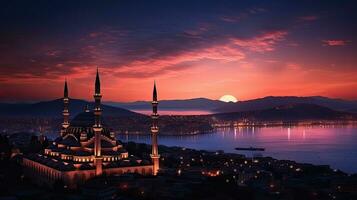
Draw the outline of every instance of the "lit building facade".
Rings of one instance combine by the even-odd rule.
[[[26,175],[30,176],[39,183],[51,184],[57,181],[61,181],[70,188],[74,188],[92,177],[104,175],[118,175],[126,173],[137,173],[145,175],[156,175],[159,168],[159,159],[157,138],[158,130],[157,120],[158,116],[157,111],[157,97],[156,86],[154,83],[153,102],[152,101],[153,108],[151,134],[152,132],[152,147],[151,162],[134,156],[130,156],[121,143],[115,138],[115,134],[102,122],[101,95],[99,74],[97,69],[95,84],[94,102],[94,110],[90,111],[88,107],[81,113],[76,116],[69,123],[69,102],[67,81],[65,82],[63,104],[64,102],[63,117],[63,122],[59,137],[45,149],[42,153],[27,155],[23,158],[23,164]]]

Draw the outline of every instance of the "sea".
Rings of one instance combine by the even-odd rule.
[[[332,125],[324,126],[320,125],[318,126],[302,126],[280,127],[248,127],[224,128],[218,129],[211,133],[188,136],[169,136],[159,135],[159,144],[170,146],[177,146],[201,150],[215,151],[222,150],[225,152],[243,154],[249,157],[258,156],[270,156],[277,159],[292,160],[302,163],[307,163],[319,165],[330,165],[331,168],[338,169],[350,174],[357,173],[357,125]],[[124,142],[133,141],[151,144],[151,138],[147,135],[132,135],[122,134],[117,137]],[[247,147],[264,148],[266,151],[239,151],[234,149],[238,147]],[[175,114],[187,114],[187,112],[183,113],[176,111]],[[199,113],[207,114],[204,111]],[[189,114],[193,114],[191,110]]]

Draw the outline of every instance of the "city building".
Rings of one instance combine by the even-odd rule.
[[[134,156],[129,156],[129,153],[124,149],[122,144],[116,138],[114,132],[109,129],[102,120],[101,97],[100,80],[98,70],[95,81],[94,108],[91,112],[87,106],[84,111],[76,116],[70,121],[69,101],[67,81],[65,80],[63,104],[64,102],[63,117],[63,122],[59,137],[40,153],[25,155],[22,162],[27,176],[33,177],[38,183],[53,184],[57,181],[62,181],[67,187],[74,188],[91,178],[103,175],[118,175],[126,173],[136,173],[144,175],[156,175],[159,168],[159,160],[157,136],[159,130],[157,122],[158,119],[157,108],[158,103],[157,98],[156,85],[154,82],[153,99],[152,104],[153,108],[151,134],[152,132],[152,147],[151,162]]]

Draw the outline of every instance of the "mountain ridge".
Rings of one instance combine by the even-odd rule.
[[[296,103],[296,104],[284,105],[266,109],[259,110],[245,111],[225,113],[221,113],[213,114],[213,116],[222,120],[228,120],[247,119],[251,121],[256,121],[254,120],[263,121],[279,121],[314,120],[355,120],[357,116],[357,113],[351,113],[340,111],[336,111],[326,107],[313,104]]]
[[[55,116],[62,117],[63,103],[62,99],[56,99],[54,100],[46,101],[42,101],[35,103],[0,103],[0,116],[14,117],[18,116],[27,117],[51,117]],[[103,116],[114,116],[116,117],[141,115],[141,114],[130,111],[126,109],[120,108],[115,107],[107,105],[102,105],[103,112]],[[94,103],[83,100],[77,99],[70,99],[69,108],[71,118],[72,117],[84,111],[87,104],[91,110],[94,106]]]
[[[300,103],[314,104],[327,107],[335,110],[349,112],[357,112],[357,101],[340,99],[336,98],[332,98],[320,96],[310,96],[306,97],[292,96],[268,96],[260,98],[243,101],[239,101],[235,103],[228,103],[217,100],[214,100],[206,98],[180,99],[178,100],[163,100],[159,102],[159,108],[163,110],[168,110],[172,109],[181,110],[203,110],[210,111],[214,113],[235,112],[241,111],[256,110],[266,109],[271,108],[277,106]],[[103,103],[112,106],[125,108],[131,110],[151,110],[151,101],[137,101],[135,102],[105,102]]]
[[[167,109],[198,110],[211,110],[212,108],[216,108],[222,106],[223,106],[228,103],[226,103],[218,100],[214,100],[206,98],[191,98],[193,99],[189,99],[167,100],[161,100],[159,101],[159,105],[160,109],[167,110]],[[151,109],[151,101],[136,101],[134,102],[104,102],[104,104],[134,110],[147,110]]]
[[[351,101],[339,99],[335,99],[318,96],[306,97],[284,96],[268,96],[262,98],[243,101],[239,101],[236,103],[227,103],[217,100],[213,100],[205,98],[201,98],[174,100],[163,100],[159,102],[159,110],[168,110],[172,109],[183,110],[205,110],[210,111],[213,113],[227,113],[251,111],[262,110],[268,109],[280,106],[298,104],[312,104],[329,108],[333,110],[347,112],[357,112],[357,101]],[[0,103],[0,116],[43,116],[61,116],[63,105],[62,98],[49,101],[42,101],[35,103]],[[128,102],[124,103],[116,102],[103,102],[103,116],[127,116],[142,115],[129,110],[151,109],[151,102],[147,101],[138,101],[136,102]],[[86,104],[93,108],[93,102],[77,99],[71,99],[69,105],[70,112],[72,117],[83,111]]]
[[[254,110],[259,110],[271,108],[278,106],[293,104],[300,104],[298,103],[307,104],[313,104],[326,107],[335,110],[340,111],[351,112],[355,109],[357,109],[357,101],[351,101],[347,100],[330,98],[327,97],[317,96],[301,97],[293,96],[268,96],[266,97],[244,101],[240,101],[234,104],[229,105],[225,105],[221,107],[213,110],[218,113],[233,112],[245,111]]]

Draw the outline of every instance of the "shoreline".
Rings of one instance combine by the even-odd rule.
[[[316,164],[304,162],[299,162],[295,160],[287,159],[280,159],[270,156],[254,156],[250,157],[240,153],[236,152],[232,153],[230,152],[226,152],[223,150],[210,150],[200,149],[190,148],[179,146],[175,146],[159,145],[159,150],[161,147],[161,150],[165,148],[164,153],[166,153],[167,149],[174,151],[180,150],[185,151],[189,151],[197,153],[202,153],[202,152],[210,154],[221,155],[228,157],[232,156],[233,155],[237,156],[254,161],[255,160],[263,159],[266,160],[271,160],[275,162],[277,161],[281,162],[294,163],[297,165],[307,165],[315,167],[326,167],[335,172],[341,172],[346,174],[350,176],[353,175],[357,175],[357,172],[353,173],[346,172],[342,170],[333,168],[328,164]],[[128,142],[121,142],[126,145],[130,143],[133,143],[137,145],[146,145],[148,149],[152,148],[150,144],[138,142],[130,141]]]
[[[212,134],[221,129],[232,128],[269,128],[280,127],[284,128],[305,127],[319,127],[323,126],[323,128],[327,128],[344,127],[348,126],[357,127],[357,121],[353,121],[353,122],[342,123],[338,122],[334,123],[310,123],[308,124],[304,123],[300,124],[296,123],[276,124],[259,124],[239,125],[235,125],[231,124],[227,125],[215,125],[212,130],[202,131],[196,131],[188,133],[168,133],[165,130],[166,134],[162,134],[160,135],[167,136],[192,136],[208,134]],[[133,132],[115,132],[118,134],[126,136],[127,135],[140,135],[144,136],[146,135],[150,136],[151,134],[147,132],[135,131],[131,131]]]

